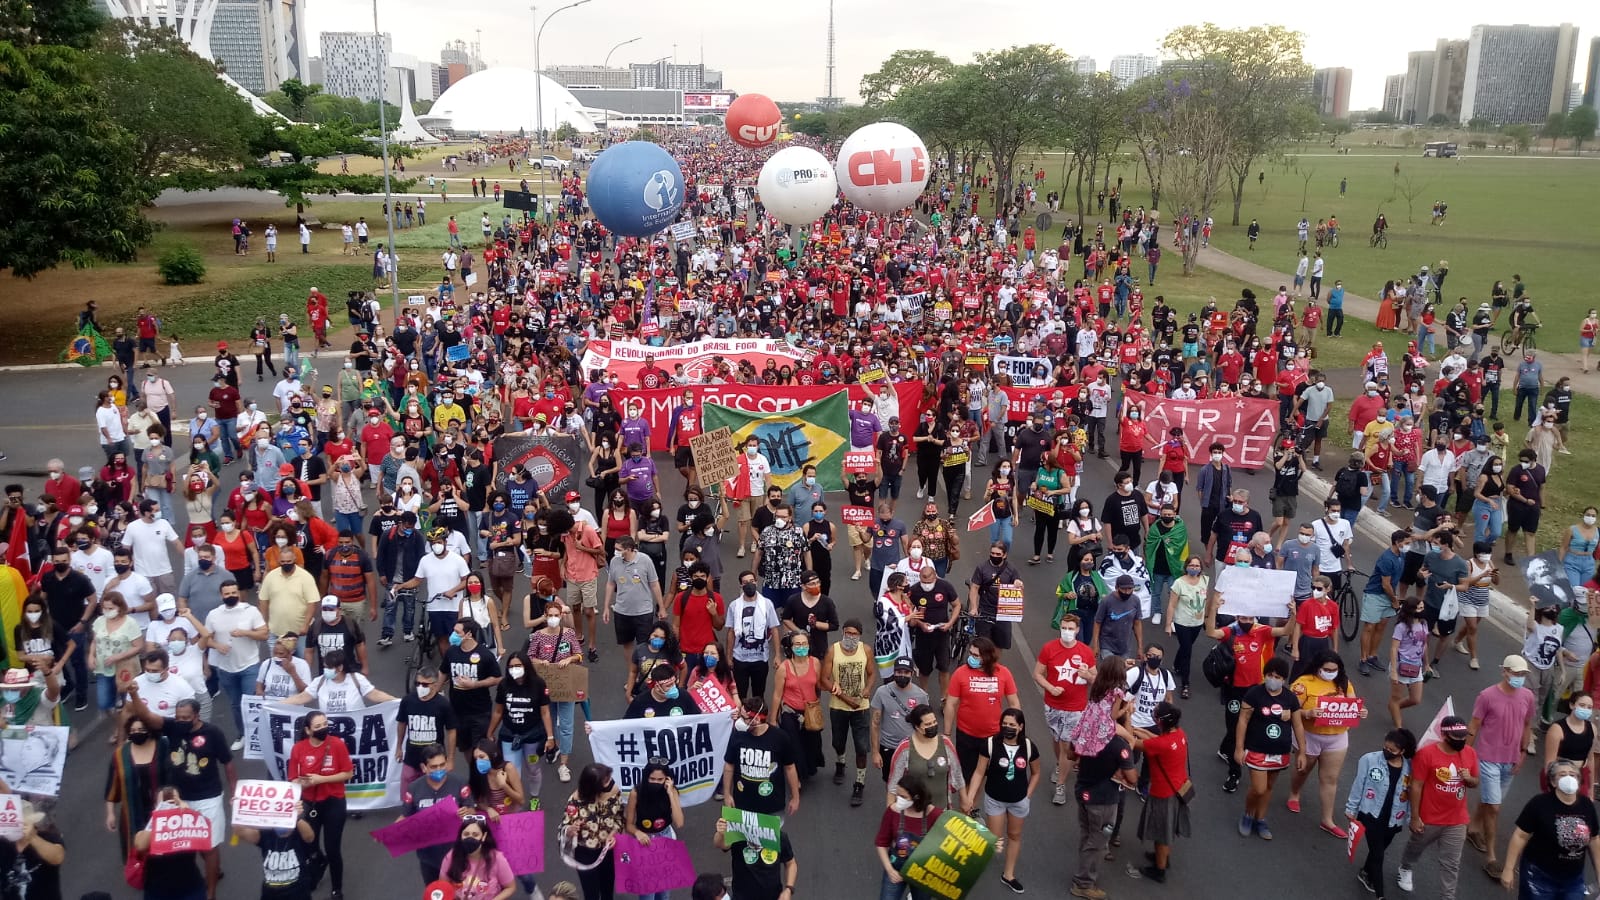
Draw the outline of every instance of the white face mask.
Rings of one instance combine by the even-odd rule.
[[[1596,515],[1585,515],[1582,517],[1585,525],[1591,526],[1595,524],[1597,519]]]
[[[28,612],[24,614],[29,624],[36,624],[42,620],[42,612]]]
[[[910,558],[920,558],[923,554],[923,549],[918,546],[912,546],[910,549]]]
[[[1076,642],[1078,633],[1078,629],[1074,628],[1062,628],[1060,631],[1060,636],[1063,643],[1069,646]]]
[[[431,544],[431,548],[430,548],[435,555],[442,556],[446,551],[446,545],[443,543],[436,543]]]
[[[329,624],[333,624],[336,620],[338,616],[338,610],[323,610],[321,613],[322,620]]]
[[[1556,787],[1559,792],[1563,794],[1572,795],[1577,793],[1580,787],[1579,779],[1571,774],[1562,776],[1556,780]]]
[[[284,537],[279,537],[275,539],[276,546],[281,547],[287,547],[289,543],[288,538]]]
[[[561,617],[556,615],[546,616],[545,622],[547,627],[554,629],[559,627],[561,623]]]
[[[431,686],[419,684],[415,688],[416,693],[419,698],[427,699],[426,698],[431,689]]]
[[[893,805],[896,812],[904,812],[909,810],[912,806],[913,802],[911,798],[902,796],[896,796]]]
[[[507,670],[509,676],[514,679],[521,679],[525,673],[525,669],[521,667],[515,667]]]
[[[1309,536],[1301,534],[1298,538],[1299,543],[1303,545],[1307,545],[1311,544],[1313,540],[1313,536]]]

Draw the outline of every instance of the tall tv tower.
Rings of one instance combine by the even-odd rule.
[[[837,96],[835,88],[835,47],[836,41],[834,19],[834,0],[829,0],[829,9],[827,35],[826,64],[826,96],[818,97],[818,104],[827,109],[833,109],[839,107],[842,103],[842,98]]]

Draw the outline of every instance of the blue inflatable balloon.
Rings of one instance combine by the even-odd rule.
[[[589,203],[597,218],[611,231],[624,236],[647,237],[664,229],[676,220],[684,201],[684,180],[679,164],[665,149],[651,142],[631,141],[614,145],[601,153],[592,164],[588,179]]]

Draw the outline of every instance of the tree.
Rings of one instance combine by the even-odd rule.
[[[30,278],[65,261],[81,268],[95,260],[130,261],[153,233],[141,210],[154,196],[142,179],[135,177],[136,146],[130,135],[110,119],[92,73],[88,51],[103,20],[87,0],[0,0],[0,265],[17,277]]]
[[[1505,128],[1503,132],[1506,138],[1512,142],[1515,152],[1520,153],[1526,153],[1531,148],[1533,137],[1531,130],[1528,125],[1514,125]]]
[[[1271,155],[1287,138],[1314,129],[1316,118],[1305,88],[1312,76],[1312,67],[1303,60],[1304,35],[1280,26],[1258,26],[1242,29],[1224,29],[1209,23],[1198,26],[1183,26],[1168,34],[1163,45],[1170,54],[1187,63],[1190,75],[1200,89],[1195,94],[1216,105],[1233,140],[1227,164],[1232,175],[1233,225],[1239,225],[1245,183],[1257,161]]]
[[[1562,137],[1567,135],[1567,118],[1565,113],[1550,113],[1538,135],[1542,138],[1549,138],[1552,143],[1551,150],[1555,153],[1557,141]]]
[[[1130,128],[1154,184],[1159,178],[1160,206],[1169,212],[1168,220],[1179,236],[1185,276],[1194,272],[1200,247],[1181,226],[1184,217],[1202,222],[1212,215],[1234,145],[1234,135],[1216,98],[1207,94],[1208,89],[1185,77],[1165,78],[1157,76],[1136,85],[1138,92],[1130,113]]]
[[[554,133],[554,139],[559,142],[566,142],[571,140],[578,135],[576,129],[570,122],[562,122],[556,129]]]
[[[1056,102],[1061,113],[1062,144],[1066,151],[1066,173],[1073,176],[1074,194],[1080,223],[1088,213],[1088,203],[1094,193],[1094,181],[1103,161],[1108,175],[1117,149],[1130,135],[1128,108],[1129,97],[1107,73],[1097,73],[1086,80],[1070,73],[1067,88],[1060,91]],[[1151,207],[1159,205],[1160,186],[1153,177]],[[1086,178],[1090,189],[1088,195],[1083,191]]]
[[[1393,187],[1395,192],[1405,199],[1408,209],[1408,223],[1414,223],[1414,206],[1416,199],[1425,194],[1429,186],[1429,182],[1408,174],[1402,178],[1396,177]]]
[[[1067,54],[1050,45],[1037,44],[978,54],[970,67],[963,67],[957,77],[962,79],[964,100],[972,132],[987,150],[996,170],[996,209],[1002,208],[1010,197],[1017,155],[1023,147],[1043,145],[1059,125],[1051,110],[1053,101],[1072,86]]]
[[[876,71],[861,78],[860,92],[864,106],[881,106],[893,101],[902,90],[946,79],[956,67],[947,57],[929,50],[897,50]]]
[[[1436,127],[1447,126],[1453,124],[1451,118],[1447,115],[1443,113],[1436,113],[1429,117],[1427,121],[1428,125]]]
[[[307,104],[310,97],[322,92],[323,86],[319,84],[306,84],[298,79],[292,78],[281,82],[279,89],[284,95],[289,105],[290,117],[296,121],[306,122]]]
[[[1486,117],[1478,116],[1473,116],[1466,124],[1467,130],[1475,132],[1485,132],[1494,130],[1494,123]]]
[[[210,170],[244,164],[252,141],[265,126],[246,100],[218,77],[216,67],[190,50],[174,30],[118,21],[106,28],[96,46],[94,71],[105,95],[110,117],[133,136],[137,150],[136,173],[142,179],[153,182],[158,176],[191,169]]]
[[[1567,133],[1574,141],[1575,151],[1581,152],[1584,142],[1593,138],[1600,124],[1600,111],[1592,106],[1581,105],[1567,114]]]

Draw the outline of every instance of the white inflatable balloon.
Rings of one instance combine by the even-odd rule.
[[[904,126],[890,122],[879,122],[862,127],[847,138],[841,147],[836,165],[837,179],[845,197],[858,206],[882,214],[890,214],[912,204],[922,191],[931,173],[926,146],[916,134]]]
[[[834,171],[824,156],[816,150],[802,146],[790,146],[778,151],[769,158],[760,171],[757,185],[760,198],[767,211],[785,225],[802,225],[811,223],[825,213],[837,200],[837,183]]]

